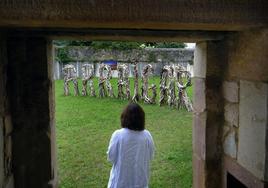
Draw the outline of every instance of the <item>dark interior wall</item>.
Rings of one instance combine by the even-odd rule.
[[[10,104],[10,110],[13,122],[13,134],[12,132],[13,147],[12,151],[13,155],[13,170],[16,188],[39,188],[48,187],[48,181],[52,178],[51,159],[51,146],[50,135],[51,133],[50,100],[49,92],[52,84],[49,78],[47,45],[48,42],[46,38],[38,37],[9,37],[7,40],[7,47],[8,67],[7,65],[8,84],[7,88]]]

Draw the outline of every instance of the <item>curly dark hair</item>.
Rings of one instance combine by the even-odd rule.
[[[123,111],[121,115],[121,127],[123,128],[127,128],[131,130],[140,131],[144,130],[145,128],[145,114],[143,110],[140,105],[139,105],[135,103],[131,103],[126,106],[126,107]]]

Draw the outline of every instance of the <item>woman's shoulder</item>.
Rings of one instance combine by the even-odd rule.
[[[150,131],[146,129],[144,129],[144,133],[148,136],[152,137]]]

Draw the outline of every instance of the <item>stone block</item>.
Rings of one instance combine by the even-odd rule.
[[[229,130],[226,134],[224,138],[223,146],[224,152],[224,153],[232,158],[236,158],[237,154],[237,147],[236,138],[236,134],[235,130],[231,129],[233,130]]]
[[[206,107],[206,102],[205,83],[205,79],[201,78],[194,78],[194,88],[193,105],[194,113],[200,113],[205,111]]]
[[[200,158],[204,160],[205,160],[206,152],[206,116],[206,112],[204,112],[200,114],[194,114],[194,118],[193,123],[194,121],[193,130],[193,150],[194,154],[198,156]]]
[[[239,117],[238,118],[239,114],[239,111],[238,113],[239,107],[239,105],[238,104],[226,103],[224,107],[224,115],[225,121],[236,127],[240,126],[239,125],[238,121]]]
[[[205,175],[206,177],[205,168],[205,161],[201,159],[197,156],[194,153],[193,155],[193,188],[205,188]]]
[[[267,177],[265,180],[265,173],[267,147],[266,143],[267,137],[267,125],[268,123],[267,118],[268,96],[268,84],[259,82],[240,81],[240,92],[239,115],[238,150],[237,159],[239,164],[245,168],[255,176],[263,181],[267,181]]]
[[[194,55],[194,72],[193,76],[199,78],[206,78],[206,72],[207,54],[207,43],[205,42],[201,42],[203,43],[197,43],[195,48]]]
[[[223,84],[223,95],[226,101],[227,100],[228,102],[237,103],[238,103],[239,95],[239,87],[237,82],[232,82],[224,81]]]

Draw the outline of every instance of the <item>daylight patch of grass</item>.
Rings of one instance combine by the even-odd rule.
[[[111,164],[107,161],[106,152],[111,134],[115,130],[120,128],[119,118],[122,110],[129,102],[122,100],[107,98],[102,99],[88,96],[63,96],[63,80],[58,80],[55,84],[56,112],[56,128],[58,155],[58,159],[60,183],[61,188],[103,188],[107,186]],[[149,105],[141,104],[146,114],[146,127],[151,133],[154,139],[156,148],[155,158],[152,162],[151,171],[150,188],[187,188],[192,187],[192,114],[183,110],[179,111],[166,106],[160,107],[157,105]],[[151,82],[159,83],[159,79],[153,78]],[[116,78],[112,82],[115,87],[116,82]],[[131,87],[133,87],[133,82],[131,79]],[[95,79],[95,85],[97,88],[97,82]],[[189,91],[191,97],[191,88]],[[79,85],[81,89],[81,81]]]

